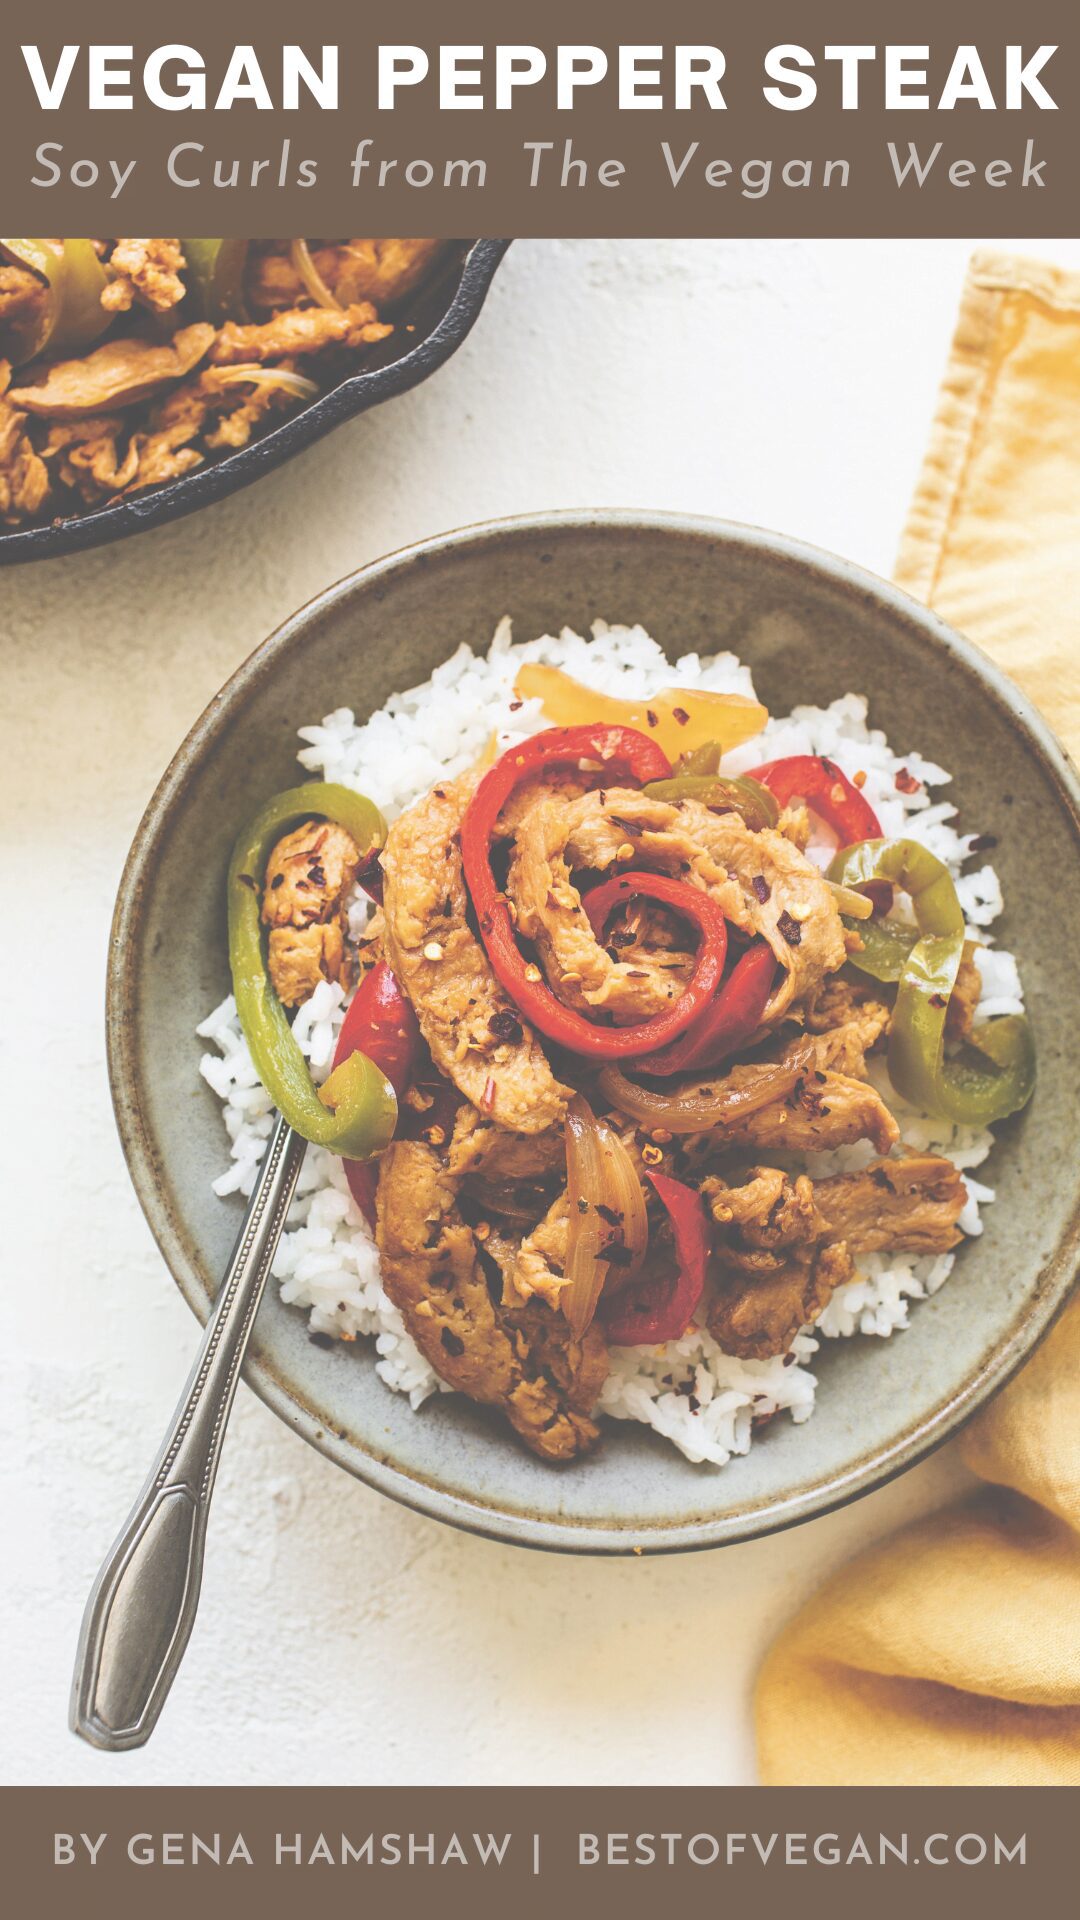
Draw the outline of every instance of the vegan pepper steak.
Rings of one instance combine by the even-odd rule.
[[[1001,903],[993,874],[963,875],[967,846],[924,790],[943,770],[897,760],[854,697],[771,721],[732,656],[683,663],[680,684],[641,630],[608,630],[587,644],[568,634],[514,648],[498,637],[486,662],[462,649],[430,685],[396,697],[363,728],[345,708],[304,732],[303,762],[324,777],[277,795],[238,837],[228,884],[233,997],[200,1029],[226,1056],[202,1067],[226,1106],[236,1168],[219,1192],[251,1179],[274,1104],[313,1145],[303,1203],[276,1268],[287,1300],[311,1308],[313,1339],[376,1333],[381,1377],[419,1401],[441,1385],[493,1407],[540,1458],[565,1462],[597,1444],[597,1413],[647,1421],[693,1458],[722,1464],[780,1409],[804,1419],[812,1407],[815,1336],[904,1326],[907,1300],[940,1286],[987,1190],[964,1180],[990,1147],[989,1125],[1026,1104],[1034,1082],[1034,1053],[1012,961],[972,936]],[[591,677],[581,685],[559,663],[581,658]],[[623,699],[628,672],[644,691]]]

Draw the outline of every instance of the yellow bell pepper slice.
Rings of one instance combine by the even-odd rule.
[[[539,698],[548,721],[555,725],[574,725],[590,722],[633,727],[656,741],[672,761],[716,741],[725,753],[755,736],[767,722],[768,712],[761,704],[742,695],[685,688],[666,688],[646,699],[626,700],[594,691],[555,667],[530,662],[519,669],[514,692],[522,699]]]

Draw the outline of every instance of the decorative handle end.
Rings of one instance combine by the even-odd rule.
[[[95,1747],[118,1752],[144,1744],[150,1737],[185,1649],[194,1620],[201,1581],[205,1511],[189,1485],[172,1485],[145,1493],[102,1568],[87,1605],[77,1657],[70,1712],[70,1728]]]

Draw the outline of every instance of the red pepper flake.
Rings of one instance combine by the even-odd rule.
[[[672,718],[681,726],[685,726],[689,721],[690,717],[687,711],[681,707],[675,707],[672,711]]]
[[[755,875],[751,883],[753,892],[759,903],[764,904],[768,901],[771,895],[771,888],[763,875]]]
[[[497,1010],[489,1019],[489,1032],[496,1040],[512,1044],[520,1042],[524,1036],[521,1022],[516,1013],[507,1008]]]
[[[920,791],[922,783],[911,774],[907,768],[900,768],[895,777],[895,785],[898,790],[906,794],[912,794]]]
[[[603,1203],[596,1203],[596,1213],[610,1225],[617,1226],[621,1224],[623,1217],[621,1212]]]
[[[485,1109],[490,1111],[494,1107],[497,1089],[497,1084],[494,1078],[489,1076],[484,1086],[482,1097],[482,1104]]]
[[[659,719],[657,713],[651,709],[646,709],[646,716],[649,726],[655,728],[659,723]]]
[[[929,996],[929,1004],[936,1008],[942,1008],[948,1005],[946,997],[938,991]]]
[[[779,932],[790,947],[797,947],[801,941],[801,926],[785,908],[778,917],[777,926]]]
[[[435,797],[442,799],[446,797],[445,790],[439,787],[435,787],[433,790]]]
[[[524,703],[522,700],[515,700],[509,703],[509,711],[515,712],[520,710]]]
[[[631,1265],[634,1257],[632,1250],[625,1245],[620,1238],[613,1239],[602,1245],[599,1251],[601,1258],[611,1265],[618,1267],[627,1267]]]

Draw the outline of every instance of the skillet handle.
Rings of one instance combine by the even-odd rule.
[[[248,1340],[297,1181],[306,1144],[279,1115],[270,1138],[246,1214],[193,1367],[149,1477],[97,1577],[84,1613],[73,1683],[69,1723],[73,1731],[98,1748],[116,1752],[144,1745],[151,1735],[187,1647],[198,1604],[208,1512],[223,1438]]]

